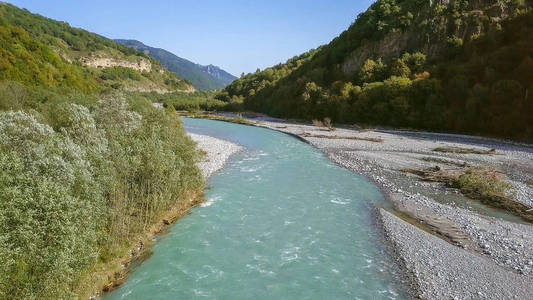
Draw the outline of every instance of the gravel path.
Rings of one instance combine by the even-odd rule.
[[[214,173],[222,168],[230,156],[238,152],[244,148],[234,143],[208,136],[188,133],[192,140],[196,142],[201,150],[205,152],[205,158],[198,164],[205,178],[210,177]]]

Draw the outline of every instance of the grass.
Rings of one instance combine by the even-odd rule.
[[[511,185],[504,181],[504,175],[496,171],[477,168],[470,168],[465,172],[453,181],[453,186],[460,189],[462,193],[471,198],[478,200],[487,205],[498,208],[503,209],[521,217],[529,222],[533,222],[533,212],[531,207],[515,200],[514,199],[516,193]]]
[[[533,211],[531,207],[515,200],[515,191],[513,187],[505,181],[505,175],[493,169],[477,168],[442,170],[438,167],[425,170],[407,169],[401,170],[405,173],[409,173],[421,177],[424,181],[445,183],[447,186],[459,189],[465,196],[479,201],[489,206],[501,209],[518,216],[529,222],[533,222]]]
[[[493,170],[477,168],[470,168],[465,172],[454,180],[453,181],[453,185],[461,190],[466,195],[478,199],[487,199],[506,198],[512,188],[511,186],[503,180],[503,174]]]

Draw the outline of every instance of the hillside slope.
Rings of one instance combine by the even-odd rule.
[[[116,42],[123,45],[131,47],[157,60],[170,71],[175,73],[179,76],[188,80],[199,90],[217,90],[225,87],[238,78],[221,69],[213,65],[203,66],[177,56],[170,52],[163,49],[150,47],[136,40],[131,40],[115,39]]]
[[[134,50],[99,36],[0,2],[0,299],[92,299],[125,273],[130,262],[147,252],[153,232],[162,231],[163,219],[171,221],[202,200],[204,181],[195,163],[201,158],[196,145],[187,135],[179,117],[174,111],[156,108],[147,96],[168,97],[174,94],[192,95],[193,86],[167,70],[155,60]]]
[[[95,93],[107,90],[152,91],[163,93],[174,91],[193,91],[192,86],[186,80],[182,80],[173,73],[169,72],[155,60],[130,48],[118,44],[113,41],[87,31],[70,27],[67,23],[52,20],[5,3],[0,3],[0,80],[9,80],[31,86],[35,85],[51,89],[69,89],[87,93]]]
[[[532,1],[496,0],[483,1],[449,0],[430,1],[426,0],[379,0],[357,18],[351,27],[291,72],[278,73],[285,66],[277,66],[255,74],[250,74],[234,82],[219,95],[219,99],[243,99],[246,108],[271,114],[275,116],[308,119],[331,117],[335,122],[372,124],[480,134],[533,141],[533,98],[530,91],[533,87],[533,22]],[[278,74],[273,80],[266,79],[270,73]]]

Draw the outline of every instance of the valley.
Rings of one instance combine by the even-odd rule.
[[[77,15],[76,24],[91,24],[107,36],[130,37],[137,39],[112,39],[0,1],[0,299],[387,299],[529,299],[533,293],[533,4],[532,0],[381,0],[359,3],[312,1],[300,7],[294,2],[260,3],[250,6],[231,3],[204,5],[187,1],[176,3],[159,0],[141,7],[132,3],[108,3],[109,14],[95,11],[89,3],[25,3],[29,7],[58,16]],[[206,65],[195,63],[162,48],[151,47],[138,40],[171,49]],[[346,6],[350,8],[349,25],[337,22]],[[269,62],[288,57],[286,48],[301,51],[281,64]],[[218,64],[235,74],[243,69],[254,70],[237,77],[213,64]]]

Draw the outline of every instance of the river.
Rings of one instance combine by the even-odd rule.
[[[209,178],[205,203],[179,222],[157,239],[153,248],[153,256],[135,269],[125,284],[115,291],[106,295],[105,299],[371,299],[405,299],[405,289],[398,283],[395,266],[384,251],[383,239],[375,221],[375,205],[384,205],[386,200],[377,188],[368,180],[334,164],[318,150],[288,135],[266,129],[208,120],[184,119],[187,131],[228,140],[243,145],[247,149],[231,157],[224,169]]]

